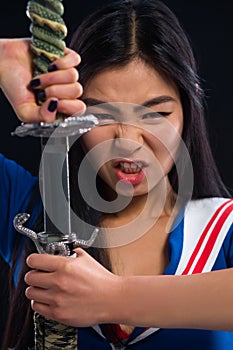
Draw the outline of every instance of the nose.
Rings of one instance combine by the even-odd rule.
[[[132,155],[142,148],[143,144],[143,137],[142,130],[139,128],[133,125],[123,124],[121,123],[117,125],[115,133],[115,147],[119,153],[119,155],[127,157],[128,156]]]

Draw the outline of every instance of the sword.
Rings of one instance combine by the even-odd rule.
[[[14,219],[14,226],[18,232],[28,237],[35,243],[38,253],[46,253],[67,256],[72,256],[75,247],[88,247],[93,244],[98,233],[98,228],[94,229],[89,239],[79,239],[77,227],[72,227],[72,212],[70,204],[69,163],[69,150],[75,139],[98,125],[98,119],[92,115],[67,117],[62,115],[57,115],[55,122],[31,124],[23,123],[12,134],[20,137],[31,136],[41,138],[42,152],[39,176],[40,191],[43,204],[44,231],[37,233],[25,226],[29,217],[29,213],[18,213]],[[55,59],[63,55],[65,44],[63,40],[67,33],[66,27],[62,19],[63,9],[62,0],[33,0],[28,2],[27,13],[33,23],[30,28],[32,35],[32,41],[31,48],[34,55],[35,75],[47,72],[48,65]],[[49,349],[56,350],[63,348],[65,350],[78,350],[77,328],[67,326],[45,318],[36,312],[34,316],[35,334],[35,350],[45,350]]]
[[[37,233],[25,226],[25,224],[30,216],[28,213],[20,213],[15,216],[14,221],[14,226],[18,232],[28,237],[34,242],[38,252],[42,254],[46,253],[50,254],[66,256],[73,256],[73,250],[77,247],[87,248],[92,246],[98,234],[99,229],[95,228],[88,239],[78,238],[79,234],[76,224],[75,231],[72,222],[72,213],[70,203],[69,166],[68,152],[71,141],[74,135],[79,136],[97,125],[94,116],[76,117],[75,124],[73,120],[71,129],[69,121],[62,121],[62,133],[59,132],[60,127],[56,122],[48,126],[40,125],[21,125],[15,130],[14,134],[22,137],[29,135],[33,135],[42,139],[42,143],[47,142],[45,146],[42,145],[42,153],[39,178],[41,195],[43,203],[44,219],[44,231]],[[76,328],[55,322],[47,319],[38,313],[34,313],[35,346],[34,350],[58,350],[62,348],[65,350],[78,350],[78,336]],[[47,140],[44,135],[49,133],[50,128],[55,129],[56,137]],[[59,172],[63,174],[61,178]]]

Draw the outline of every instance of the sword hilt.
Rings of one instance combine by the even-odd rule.
[[[84,248],[88,248],[92,246],[94,242],[97,237],[99,231],[98,227],[94,229],[89,239],[87,240],[81,239],[77,239],[76,233],[69,234],[40,232],[38,233],[24,226],[31,214],[24,213],[20,213],[15,216],[13,223],[16,230],[20,233],[26,236],[31,239],[34,243],[37,249],[38,253],[44,254],[45,253],[55,255],[67,256],[71,256],[74,254],[73,250],[78,247]]]

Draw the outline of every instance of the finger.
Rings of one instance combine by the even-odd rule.
[[[90,256],[85,250],[79,247],[77,248],[75,248],[74,251],[78,257],[85,256]]]
[[[48,319],[53,319],[51,309],[50,311],[50,306],[48,304],[40,303],[36,301],[32,300],[31,303],[32,310],[33,310]]]
[[[72,67],[64,71],[65,70],[59,70],[55,72],[45,73],[35,77],[35,78],[31,80],[29,84],[29,88],[34,90],[43,89],[49,86],[53,85],[74,83],[78,81],[79,75],[77,69]]]
[[[53,97],[49,98],[44,102],[40,108],[39,113],[39,121],[43,122],[47,122],[49,123],[54,121],[56,117],[57,111],[58,113],[59,102],[57,98]]]
[[[76,99],[80,97],[82,95],[83,91],[81,84],[75,82],[75,83],[64,85],[54,85],[43,90],[42,89],[44,95],[43,97],[44,99],[47,98],[55,96],[60,100],[65,99]]]
[[[29,286],[25,291],[25,293],[26,297],[30,300],[33,300],[37,302],[42,303],[49,305],[53,303],[53,296],[45,289],[33,287]]]
[[[32,123],[47,122],[49,123],[54,122],[57,112],[60,112],[68,117],[72,115],[82,115],[86,109],[86,105],[80,100],[75,99],[73,100],[62,100],[58,101],[58,98],[52,97],[46,100],[40,107],[35,104],[37,103],[27,103],[21,106],[19,116],[22,121]]]
[[[26,262],[29,267],[33,269],[45,271],[49,272],[53,272],[63,267],[69,258],[60,256],[56,256],[48,254],[43,254],[43,256],[40,254],[32,254],[27,258]]]
[[[70,67],[75,67],[79,65],[81,61],[81,58],[79,54],[72,50],[68,48],[65,49],[65,54],[63,57],[56,60],[50,65],[54,70],[54,68],[59,69],[66,69]]]
[[[45,289],[51,288],[52,286],[52,285],[51,281],[53,276],[51,275],[54,273],[48,272],[44,272],[36,270],[32,270],[25,274],[24,281],[30,286],[37,287]]]
[[[85,111],[86,109],[86,105],[80,100],[60,100],[58,109],[59,111],[60,112],[68,116],[72,116],[76,115],[78,116],[82,115]]]
[[[56,116],[58,105],[58,99],[54,97],[55,98],[49,98],[44,102],[42,106],[38,106],[34,101],[30,103],[28,102],[25,103],[20,105],[20,110],[18,113],[20,120],[31,123],[48,122],[53,122]]]

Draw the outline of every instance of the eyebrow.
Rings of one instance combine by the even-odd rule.
[[[175,98],[172,97],[168,95],[162,95],[149,100],[145,102],[140,106],[136,106],[135,109],[135,111],[139,111],[144,107],[148,107],[148,108],[153,106],[168,102],[174,102],[176,101]]]
[[[162,95],[149,100],[144,102],[142,105],[137,106],[136,105],[134,109],[136,113],[137,112],[141,110],[145,107],[150,107],[164,103],[169,102],[173,102],[177,101],[172,97],[168,95]],[[112,112],[119,112],[119,109],[114,106],[110,103],[105,102],[107,101],[102,101],[97,99],[91,98],[84,98],[83,101],[87,106],[88,107],[95,106],[100,104],[104,104],[104,108]]]
[[[89,98],[84,98],[83,101],[87,106],[88,107],[95,106],[99,105],[104,104],[104,108],[110,111],[111,112],[119,112],[119,109],[115,107],[111,104],[106,102],[107,101],[102,101],[97,99]]]

